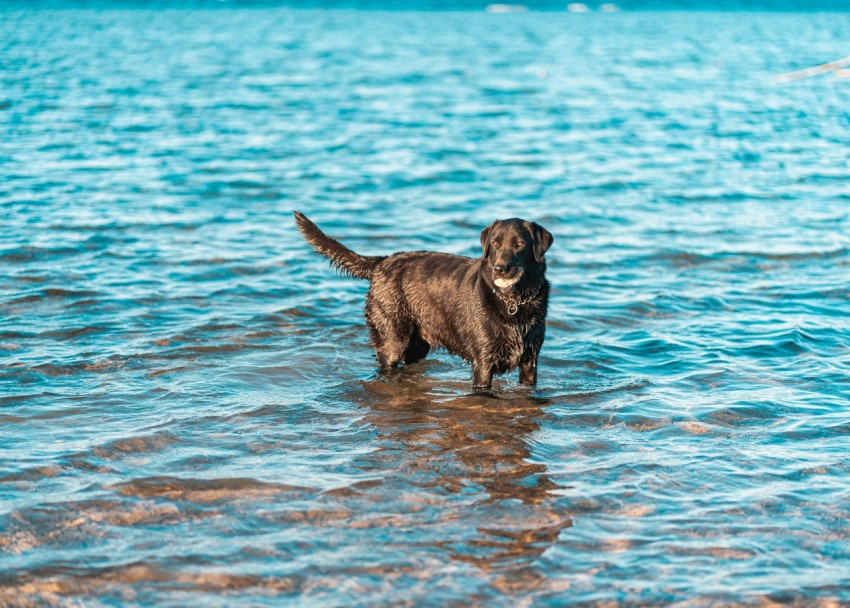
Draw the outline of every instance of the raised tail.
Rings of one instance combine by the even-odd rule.
[[[362,256],[352,251],[334,239],[325,234],[310,220],[298,211],[294,211],[296,224],[305,239],[315,251],[327,259],[334,268],[349,276],[362,279],[371,280],[373,270],[386,256]]]

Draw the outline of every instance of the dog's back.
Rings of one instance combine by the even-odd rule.
[[[424,251],[396,253],[383,260],[375,267],[366,304],[367,317],[378,330],[373,332],[373,338],[386,342],[381,336],[390,333],[401,336],[417,336],[432,346],[445,348],[469,361],[474,354],[468,346],[476,341],[464,339],[468,333],[477,329],[477,320],[483,317],[478,298],[470,297],[478,288],[475,281],[482,261],[455,255]],[[412,362],[409,356],[403,357],[406,363]],[[402,352],[404,343],[397,346]]]

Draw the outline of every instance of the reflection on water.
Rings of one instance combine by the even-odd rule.
[[[850,605],[847,438],[850,434],[850,218],[847,174],[850,94],[847,79],[824,77],[778,87],[769,77],[845,56],[850,13],[620,12],[545,12],[362,11],[265,8],[167,9],[22,10],[22,3],[0,5],[0,337],[0,606],[271,606]],[[499,217],[534,218],[556,235],[546,271],[553,287],[537,390],[528,392],[511,376],[499,379],[494,396],[469,395],[470,367],[440,351],[386,379],[378,379],[362,313],[365,284],[335,275],[304,243],[291,221],[294,207],[364,255],[427,249],[478,256],[480,229]]]
[[[509,393],[496,398],[479,395],[453,396],[435,400],[433,390],[445,387],[430,386],[417,375],[412,378],[401,380],[400,384],[377,381],[364,383],[365,396],[363,402],[372,410],[365,418],[376,427],[383,447],[362,465],[368,470],[372,460],[394,460],[408,483],[442,497],[448,503],[460,502],[466,531],[456,538],[445,538],[434,543],[455,558],[486,569],[505,568],[511,571],[528,566],[556,540],[560,531],[571,525],[571,519],[556,491],[559,487],[546,473],[546,464],[531,462],[530,436],[537,430],[545,401],[526,394]]]

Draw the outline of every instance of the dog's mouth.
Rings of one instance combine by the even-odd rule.
[[[512,288],[522,277],[524,271],[520,268],[516,268],[510,275],[500,275],[494,278],[494,282],[497,287],[504,290]]]

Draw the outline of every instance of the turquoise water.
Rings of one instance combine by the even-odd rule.
[[[264,9],[20,11],[0,10],[0,569],[0,605],[327,606],[406,605],[461,606],[842,604],[850,602],[850,304],[850,80],[829,75],[784,86],[770,76],[846,56],[850,15],[724,12],[583,14]],[[337,276],[300,240],[291,218],[296,207],[362,254],[427,249],[477,256],[479,230],[497,217],[520,216],[540,222],[556,236],[548,255],[552,309],[535,392],[503,377],[497,398],[471,395],[469,367],[443,352],[388,379],[378,378],[361,311],[366,284]]]

